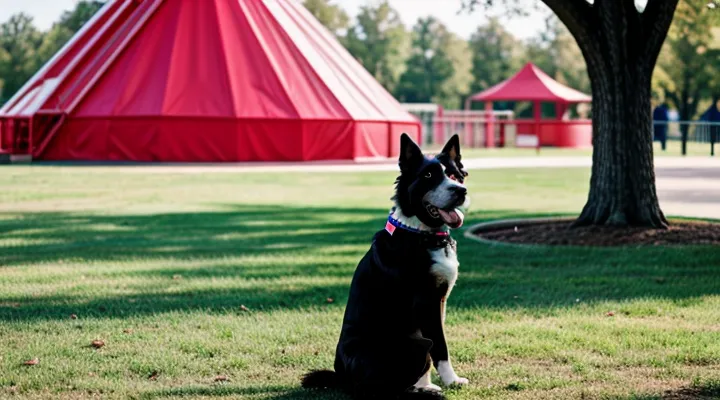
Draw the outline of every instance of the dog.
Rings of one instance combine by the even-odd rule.
[[[450,230],[461,227],[469,200],[464,182],[467,174],[461,161],[459,137],[455,134],[436,157],[426,157],[418,145],[406,134],[402,134],[399,160],[400,174],[396,181],[394,204],[385,227],[374,235],[371,247],[359,263],[352,280],[335,358],[334,370],[314,370],[302,377],[303,388],[334,388],[342,390],[355,399],[444,399],[440,387],[431,382],[431,366],[434,365],[444,385],[464,385],[469,381],[457,375],[452,367],[444,332],[445,304],[458,276],[456,242],[450,237]]]

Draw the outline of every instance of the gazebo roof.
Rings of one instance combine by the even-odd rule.
[[[579,91],[564,85],[556,81],[532,63],[527,63],[520,71],[510,78],[498,84],[479,93],[472,95],[470,99],[474,101],[557,101],[572,103],[591,102],[591,96],[585,94]]]

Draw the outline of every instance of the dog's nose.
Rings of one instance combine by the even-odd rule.
[[[457,186],[453,188],[453,189],[457,195],[462,196],[466,196],[467,194],[467,190],[465,187]]]

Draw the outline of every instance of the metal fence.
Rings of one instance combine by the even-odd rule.
[[[456,111],[444,110],[432,105],[423,105],[423,109],[408,109],[419,118],[422,124],[423,144],[428,147],[441,146],[452,134],[458,134],[465,147],[488,147],[488,140],[492,141],[491,147],[537,147],[541,145],[536,131],[553,130],[553,125],[574,125],[577,129],[571,134],[578,134],[580,131],[590,129],[591,120],[572,120],[566,121],[542,120],[538,123],[532,120],[516,119],[511,111],[489,113],[485,111]],[[672,121],[668,122],[654,121],[653,128],[654,135],[664,128],[665,142],[682,142],[685,131],[686,142],[702,153],[715,154],[715,144],[720,141],[720,122],[696,121]],[[493,129],[493,135],[487,135],[487,128]],[[656,137],[656,141],[662,142],[662,138]]]
[[[654,121],[653,128],[654,132],[665,126],[668,140],[682,140],[684,130],[687,134],[687,139],[689,142],[708,143],[720,141],[720,122],[696,121],[674,121],[668,122]]]

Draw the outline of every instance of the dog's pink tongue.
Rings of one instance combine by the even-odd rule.
[[[440,216],[445,223],[452,228],[458,228],[462,225],[463,221],[462,219],[455,210],[446,211],[441,209],[438,209]]]

